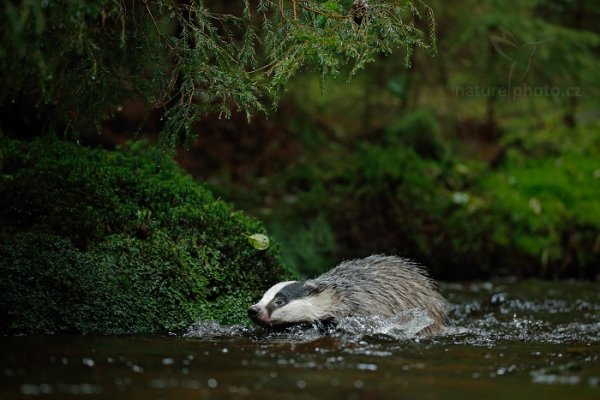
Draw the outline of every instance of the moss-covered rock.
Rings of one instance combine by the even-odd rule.
[[[248,235],[266,232],[259,222],[231,209],[181,171],[172,160],[161,158],[158,151],[142,143],[136,143],[115,152],[87,148],[47,138],[27,143],[0,137],[0,221],[0,332],[24,332],[147,333],[181,329],[198,319],[215,319],[222,322],[237,322],[245,320],[245,308],[267,287],[291,274],[281,263],[275,246],[263,251],[257,250],[248,242]]]

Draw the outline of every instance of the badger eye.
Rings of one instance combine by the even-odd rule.
[[[280,298],[279,298],[275,300],[274,303],[275,306],[280,307],[284,305],[286,303],[284,299]]]

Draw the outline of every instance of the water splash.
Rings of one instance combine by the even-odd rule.
[[[201,321],[196,322],[190,326],[184,334],[183,337],[200,338],[226,338],[245,337],[249,337],[253,334],[254,329],[241,325],[224,325],[214,321]]]
[[[390,318],[383,318],[378,316],[360,317],[347,317],[341,320],[337,327],[335,332],[338,337],[349,339],[359,339],[368,336],[374,336],[382,338],[387,338],[395,340],[410,339],[417,337],[422,331],[434,323],[434,319],[430,317],[426,311],[416,309],[412,309],[400,313]]]
[[[582,342],[591,344],[600,342],[600,294],[595,288],[593,283],[563,281],[560,285],[554,283],[538,281],[530,281],[520,282],[512,280],[493,282],[443,285],[445,294],[450,302],[449,316],[453,327],[461,327],[464,332],[450,338],[453,343],[488,346],[503,341],[517,341],[523,343],[540,343],[553,344]]]
[[[273,342],[308,342],[320,339],[325,336],[331,336],[342,341],[351,342],[362,340],[369,337],[375,337],[381,339],[399,340],[412,339],[418,337],[422,331],[434,323],[434,321],[425,310],[411,309],[400,313],[390,318],[385,318],[378,316],[368,316],[346,317],[342,319],[335,325],[325,325],[317,323],[310,325],[298,325],[276,330],[271,330],[260,327],[251,327],[240,325],[223,325],[213,321],[199,321],[190,326],[183,337],[200,338],[250,338],[258,341]]]
[[[563,282],[559,284],[539,281],[531,281],[502,280],[504,281],[462,284],[458,283],[442,284],[442,291],[450,302],[449,311],[450,324],[444,331],[426,340],[447,343],[483,346],[492,346],[500,342],[515,341],[522,343],[538,343],[555,344],[581,342],[591,344],[600,343],[600,295],[594,283]],[[361,341],[420,341],[425,336],[420,333],[434,322],[425,312],[415,309],[403,312],[391,318],[372,317],[346,317],[334,326],[313,325],[309,326],[297,326],[277,331],[251,326],[236,325],[230,326],[207,321],[198,322],[190,327],[184,336],[200,338],[245,338],[261,343],[310,342],[327,337],[344,345]]]

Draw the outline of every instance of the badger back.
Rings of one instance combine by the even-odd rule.
[[[446,324],[446,303],[442,296],[438,293],[434,283],[420,266],[407,260],[398,257],[374,255],[363,259],[353,260],[344,262],[328,272],[309,282],[319,286],[332,288],[338,294],[341,304],[339,318],[348,315],[378,315],[384,317],[390,317],[396,315],[400,312],[416,308],[427,312],[435,322],[427,331],[434,331]]]

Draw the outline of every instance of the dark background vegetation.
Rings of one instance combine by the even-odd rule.
[[[149,248],[151,264],[172,258],[175,270],[211,264],[232,269],[253,259],[244,276],[269,275],[247,285],[261,285],[287,275],[279,261],[305,276],[314,276],[342,260],[377,253],[397,254],[416,259],[440,279],[485,279],[498,276],[599,279],[600,273],[600,42],[600,4],[584,0],[472,1],[429,1],[435,20],[424,10],[408,19],[421,34],[399,32],[394,52],[380,49],[361,61],[353,46],[366,29],[386,28],[374,15],[360,29],[347,24],[339,33],[327,18],[314,22],[320,30],[311,37],[305,26],[278,22],[273,38],[251,38],[220,26],[207,35],[229,35],[235,43],[255,39],[259,51],[290,37],[315,44],[300,57],[258,79],[242,71],[262,68],[244,60],[245,47],[223,48],[222,54],[191,35],[184,17],[155,2],[125,2],[126,9],[101,0],[92,2],[5,2],[2,25],[0,127],[4,136],[0,170],[2,177],[3,256],[17,261],[41,245],[48,254],[65,254],[74,265],[93,265],[110,270],[112,264],[103,257],[124,257],[134,279],[146,279],[127,249]],[[175,160],[216,198],[260,220],[276,245],[256,263],[254,250],[245,248],[245,235],[264,231],[255,219],[234,222],[215,216],[209,225],[192,209],[215,202],[195,192],[178,173],[152,172],[176,148]],[[113,150],[132,141],[148,140],[156,146],[125,163],[143,163],[145,185],[118,169],[119,183],[133,189],[113,192],[111,180],[96,183],[94,171],[114,157],[66,151],[62,144],[38,137],[65,139],[82,147]],[[173,304],[199,298],[210,301],[255,296],[247,286],[241,295],[230,287],[222,293],[209,293],[214,282],[202,281],[199,288],[189,288],[184,300],[166,297]],[[246,1],[206,1],[205,6],[214,13],[244,16]],[[189,235],[206,235],[217,255],[197,254],[199,244],[185,241]],[[140,321],[141,330],[178,327],[176,313],[161,321]],[[156,201],[137,197],[141,186],[151,188],[173,185]],[[320,8],[343,15],[351,1],[316,1]],[[68,189],[51,191],[68,181],[81,190],[71,196]],[[188,194],[172,197],[181,178]],[[17,164],[18,155],[37,158],[28,165]],[[198,226],[226,226],[209,234]],[[181,99],[189,97],[196,108],[190,112]],[[62,263],[43,256],[50,269]],[[183,320],[200,317],[196,307]],[[106,282],[117,293],[122,282]],[[43,169],[27,176],[21,168]],[[277,99],[277,108],[260,95]],[[320,43],[319,32],[332,37]],[[222,235],[237,235],[230,244]],[[222,312],[207,313],[223,320]],[[146,283],[160,287],[165,280]],[[224,204],[217,213],[230,213]],[[88,279],[81,291],[93,286]],[[182,262],[181,254],[193,254]]]
[[[453,2],[431,1],[437,24],[437,53],[418,49],[411,56],[411,68],[406,69],[403,50],[378,58],[348,84],[343,71],[338,78],[321,81],[317,74],[303,74],[294,80],[278,111],[247,123],[239,116],[227,121],[209,117],[197,124],[198,141],[177,154],[181,164],[220,196],[265,221],[270,232],[279,240],[285,261],[307,275],[314,275],[343,259],[377,253],[401,254],[416,259],[429,267],[436,277],[447,279],[486,278],[494,276],[597,278],[600,268],[600,90],[598,6],[585,1],[460,1]]]

